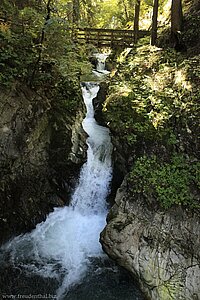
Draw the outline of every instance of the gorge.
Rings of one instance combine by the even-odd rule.
[[[102,251],[99,241],[99,235],[105,225],[105,221],[108,210],[108,204],[106,201],[109,191],[112,177],[112,164],[111,160],[112,150],[112,145],[109,130],[108,128],[98,125],[94,118],[93,99],[96,97],[99,90],[99,84],[92,82],[84,82],[82,85],[82,93],[87,112],[82,124],[84,130],[87,134],[87,160],[81,170],[77,186],[74,191],[69,205],[62,208],[55,208],[45,221],[37,225],[32,232],[17,236],[2,246],[0,255],[1,261],[1,272],[3,273],[7,267],[11,269],[10,274],[17,272],[19,278],[14,280],[15,288],[15,295],[12,290],[12,286],[5,284],[2,288],[2,294],[5,298],[10,296],[25,295],[31,294],[36,296],[41,294],[44,288],[49,294],[49,298],[53,297],[57,299],[82,299],[90,294],[91,299],[102,299],[103,294],[105,299],[142,299],[143,298],[137,287],[132,284],[128,275],[124,271],[119,269],[113,262],[108,260],[106,256]],[[105,74],[104,68],[106,63],[101,61],[97,67],[97,72]],[[91,291],[88,283],[93,282],[94,287],[99,285],[99,277],[103,285],[99,290],[94,288]],[[35,278],[38,283],[37,294],[35,287],[29,282]],[[109,286],[110,280],[118,283],[118,289]],[[23,287],[24,281],[29,283],[27,288]],[[106,285],[109,291],[102,292]],[[100,60],[104,59],[101,53]],[[52,287],[49,288],[49,280]],[[7,290],[11,290],[9,295]]]
[[[200,132],[199,128],[200,112],[199,107],[200,89],[200,0],[133,1],[125,0],[90,1],[46,0],[33,1],[1,0],[0,5],[0,227],[0,299],[45,298],[64,300],[200,300]],[[127,48],[124,34],[134,33]],[[109,42],[110,49],[99,49],[105,40]],[[144,29],[146,34],[141,38],[139,33]],[[119,39],[119,44],[115,38],[116,31]],[[80,38],[79,31],[86,32]],[[99,33],[103,33],[100,44]]]

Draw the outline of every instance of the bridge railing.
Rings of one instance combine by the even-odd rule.
[[[82,42],[90,43],[94,44],[98,46],[111,46],[109,47],[118,46],[129,46],[134,43],[134,30],[130,30],[110,29],[88,28],[78,28],[74,30],[73,29],[72,35],[73,39]],[[144,36],[149,32],[147,31],[139,31],[138,36],[139,38]]]

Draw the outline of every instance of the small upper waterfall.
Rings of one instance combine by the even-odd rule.
[[[107,71],[105,67],[106,59],[109,55],[110,54],[101,53],[97,53],[93,56],[97,58],[97,61],[96,70],[93,71],[94,74],[101,77],[102,75],[106,75],[110,73],[111,72]]]
[[[98,59],[96,70],[97,69],[99,71],[107,71],[105,70],[105,66],[106,58],[109,56],[104,54],[104,53],[99,53],[94,56]]]
[[[36,229],[29,233],[22,235],[16,237],[1,248],[9,254],[12,262],[15,266],[19,266],[29,272],[35,273],[45,277],[57,278],[61,283],[57,293],[58,299],[61,299],[68,289],[82,278],[90,265],[92,259],[96,257],[100,257],[104,255],[99,242],[99,236],[105,224],[107,209],[106,200],[109,190],[109,186],[112,176],[111,158],[112,146],[109,131],[109,129],[98,125],[94,118],[94,111],[92,101],[97,95],[99,88],[98,83],[83,83],[81,87],[85,104],[87,109],[87,114],[82,124],[85,131],[88,135],[87,142],[88,147],[87,154],[87,162],[83,165],[78,183],[72,197],[70,206],[62,208],[55,208],[54,212],[47,217],[46,221],[37,225]]]

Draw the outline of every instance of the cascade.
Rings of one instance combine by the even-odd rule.
[[[98,61],[96,69],[99,71],[107,71],[105,70],[105,66],[106,58],[109,56],[104,54],[104,53],[99,53],[95,55]]]
[[[97,59],[97,61],[96,70],[93,70],[93,73],[97,76],[103,77],[102,76],[102,75],[106,75],[110,73],[111,72],[107,71],[105,67],[106,59],[109,55],[110,54],[101,53],[98,53],[94,54],[94,58],[95,56]]]
[[[27,271],[34,272],[46,277],[62,277],[62,283],[57,293],[60,298],[68,289],[82,278],[87,270],[91,258],[103,256],[103,254],[99,240],[100,233],[105,225],[105,220],[107,211],[106,198],[108,194],[110,181],[112,177],[111,156],[112,146],[108,128],[98,125],[94,118],[94,111],[92,101],[97,95],[99,88],[98,83],[82,83],[82,89],[83,97],[87,110],[86,116],[82,123],[84,131],[88,134],[87,143],[88,147],[87,154],[87,161],[82,168],[78,184],[72,197],[70,207],[56,208],[47,218],[45,222],[37,225],[36,229],[29,233],[18,236],[4,246],[4,250],[10,253],[13,262],[25,268]]]
[[[76,295],[71,297],[70,292],[76,284],[80,284],[89,273],[93,273],[93,267],[95,260],[101,261],[100,265],[95,263],[97,280],[93,282],[96,287],[91,297],[88,296],[91,289],[90,284],[88,290],[86,291],[87,299],[100,299],[103,292],[107,293],[104,299],[113,299],[120,300],[127,299],[142,299],[139,292],[127,284],[121,289],[117,289],[115,283],[113,289],[115,294],[113,298],[108,292],[100,290],[99,298],[96,298],[97,289],[100,283],[98,277],[101,272],[103,261],[108,260],[107,256],[103,252],[99,240],[100,233],[104,228],[106,221],[107,208],[106,199],[108,195],[110,182],[112,178],[112,167],[111,162],[112,146],[109,129],[100,125],[95,121],[92,100],[96,97],[99,90],[99,84],[92,82],[83,82],[81,86],[84,102],[87,109],[86,116],[82,123],[83,128],[88,136],[87,141],[87,161],[82,167],[77,185],[71,198],[70,205],[62,208],[55,208],[45,221],[37,225],[32,232],[17,236],[0,248],[0,263],[9,258],[9,262],[14,268],[18,268],[28,276],[38,275],[44,278],[55,279],[59,284],[56,293],[56,299],[60,300],[67,299],[77,299]],[[116,266],[107,267],[108,273],[101,280],[105,286],[110,279],[110,274],[121,274],[117,271]],[[83,300],[85,296],[77,298]]]

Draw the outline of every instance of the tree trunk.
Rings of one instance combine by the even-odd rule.
[[[73,0],[73,25],[74,25],[78,26],[80,17],[80,1],[78,0]]]
[[[153,10],[152,23],[151,39],[151,44],[153,47],[156,43],[157,37],[157,26],[158,12],[159,0],[154,0]]]
[[[141,0],[137,0],[135,6],[134,24],[134,42],[136,43],[138,39],[139,29],[139,22],[140,6]]]
[[[180,36],[182,28],[182,21],[183,17],[182,10],[182,1],[180,0],[172,0],[171,13],[171,40],[174,47],[176,48],[180,41],[179,42],[181,36]]]

